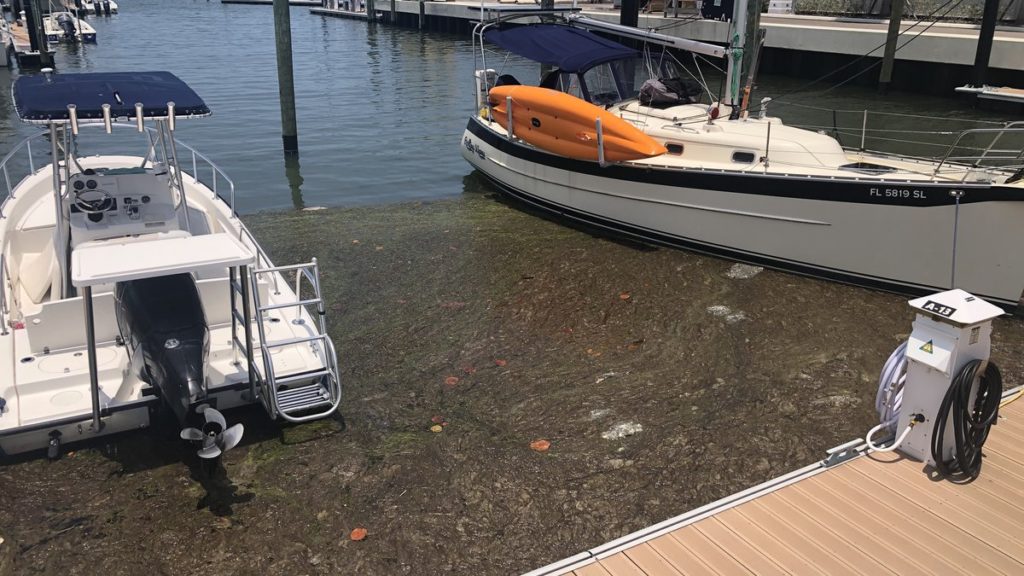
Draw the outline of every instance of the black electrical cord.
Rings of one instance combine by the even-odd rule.
[[[980,378],[973,405],[971,405],[971,392],[982,364],[982,360],[973,360],[960,369],[946,393],[938,412],[932,437],[931,454],[939,473],[955,481],[972,481],[979,476],[982,463],[982,447],[997,416],[1002,394],[1002,380],[1000,371],[994,363],[989,362]],[[944,461],[943,448],[945,431],[951,413],[955,449],[952,460]]]

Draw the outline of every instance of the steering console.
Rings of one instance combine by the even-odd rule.
[[[100,214],[107,211],[116,204],[112,195],[104,190],[94,189],[88,189],[86,190],[76,190],[74,193],[73,204],[82,212],[88,214]]]

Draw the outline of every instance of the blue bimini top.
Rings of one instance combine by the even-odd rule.
[[[191,88],[175,75],[164,71],[147,72],[122,72],[55,74],[42,74],[18,77],[13,87],[13,100],[19,117],[24,121],[32,123],[69,122],[68,104],[75,104],[78,121],[85,123],[103,121],[102,104],[109,104],[112,118],[135,118],[137,102],[142,104],[144,118],[166,118],[168,114],[168,102],[175,102],[175,118],[201,117],[210,115],[210,109]]]
[[[637,51],[592,33],[586,30],[555,24],[536,24],[500,30],[496,29],[487,30],[484,34],[486,40],[513,53],[547,65],[556,66],[563,71],[572,73],[581,72],[605,62],[637,56]]]

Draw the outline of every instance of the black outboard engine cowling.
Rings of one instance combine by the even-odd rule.
[[[131,352],[133,365],[139,366],[142,378],[158,389],[162,397],[181,422],[185,423],[195,405],[206,399],[205,368],[209,350],[209,333],[198,290],[191,274],[177,274],[116,283],[115,293],[117,322],[123,339]]]
[[[71,17],[66,14],[58,14],[56,18],[57,23],[64,32],[65,38],[73,38],[76,34],[76,27]]]

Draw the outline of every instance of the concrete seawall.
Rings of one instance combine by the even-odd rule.
[[[834,81],[840,81],[880,61],[889,21],[882,19],[853,19],[837,17],[763,14],[762,25],[766,30],[766,48],[761,67],[762,72],[804,77],[816,77],[870,53]],[[951,95],[953,88],[968,83],[976,49],[979,25],[943,22],[933,23],[906,20],[903,25],[894,74],[894,85],[896,89]],[[480,4],[471,2],[421,2],[410,0],[376,0],[375,11],[380,21],[397,25],[467,35],[480,17]],[[1024,27],[1000,26],[996,31],[990,62],[989,85],[1024,86]],[[657,29],[666,34],[707,42],[726,44],[728,23],[707,20],[685,21],[682,13],[680,19],[659,14],[642,14],[639,19],[640,28]],[[588,4],[579,4],[587,16],[612,22],[618,22],[619,12]],[[856,83],[870,85],[877,81],[877,73],[867,72],[857,78]],[[313,9],[318,14],[345,16],[331,10]],[[365,12],[347,12],[354,17]]]

